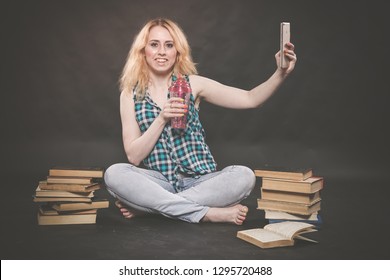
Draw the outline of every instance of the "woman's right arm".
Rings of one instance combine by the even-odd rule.
[[[122,91],[120,98],[120,111],[122,126],[122,133],[124,149],[128,159],[130,163],[137,166],[147,157],[154,147],[157,141],[163,130],[165,123],[161,119],[157,118],[156,119],[149,128],[144,134],[142,134],[137,123],[135,115],[135,107],[133,98],[131,94]]]
[[[125,152],[130,163],[137,166],[150,154],[158,140],[167,122],[173,117],[180,116],[183,114],[184,110],[181,106],[173,102],[178,98],[172,98],[168,100],[160,114],[154,121],[144,134],[141,133],[135,115],[135,107],[133,98],[131,93],[122,92],[120,96],[120,113],[122,125],[122,135]]]

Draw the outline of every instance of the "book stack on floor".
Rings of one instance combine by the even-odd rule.
[[[271,223],[286,221],[298,221],[313,224],[318,228],[322,225],[322,220],[319,214],[321,206],[321,197],[320,193],[323,188],[323,177],[314,176],[312,169],[272,169],[265,168],[254,170],[256,176],[262,178],[261,195],[257,202],[258,208],[265,211],[265,218]]]
[[[254,169],[255,176],[262,177],[261,196],[257,201],[258,209],[265,210],[265,217],[270,223],[263,228],[258,228],[243,230],[237,232],[237,237],[252,244],[262,248],[270,248],[288,246],[293,246],[296,238],[316,243],[317,242],[301,235],[306,233],[315,232],[322,222],[321,218],[319,214],[321,203],[320,191],[323,189],[323,178],[314,176],[311,169],[294,169],[268,168]]]
[[[46,180],[40,181],[33,196],[33,201],[38,203],[38,225],[45,225],[85,224],[92,224],[96,223],[97,211],[102,208],[108,208],[110,202],[105,199],[98,199],[94,192],[102,188],[102,180],[104,172],[103,168],[77,168],[55,167],[50,169]]]

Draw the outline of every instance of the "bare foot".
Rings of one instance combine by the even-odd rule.
[[[245,219],[248,212],[248,207],[238,204],[233,206],[224,208],[210,208],[202,220],[202,221],[207,222],[224,222],[233,223],[238,225],[242,225]]]
[[[121,201],[117,200],[115,203],[115,205],[119,208],[121,212],[124,217],[124,218],[129,219],[130,219],[136,216],[135,212],[130,211],[127,207],[123,205]]]

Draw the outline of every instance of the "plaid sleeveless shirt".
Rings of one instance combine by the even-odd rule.
[[[216,170],[216,163],[208,147],[205,142],[205,133],[199,119],[199,111],[195,106],[195,100],[191,93],[187,119],[187,125],[183,132],[171,128],[170,121],[166,124],[156,144],[151,152],[143,161],[144,164],[147,168],[158,171],[173,185],[176,191],[180,191],[178,184],[178,174],[181,173],[191,177],[207,174]],[[143,100],[137,100],[134,94],[135,109],[136,119],[142,134],[148,129],[155,119],[160,114],[161,109],[151,98],[147,91]],[[173,82],[177,78],[172,75]],[[188,76],[186,76],[187,83],[189,81]]]

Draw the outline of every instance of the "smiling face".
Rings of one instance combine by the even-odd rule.
[[[154,26],[150,31],[145,49],[145,55],[146,61],[150,71],[154,73],[159,75],[170,74],[173,68],[176,61],[177,53],[172,36],[167,29],[161,26]]]

